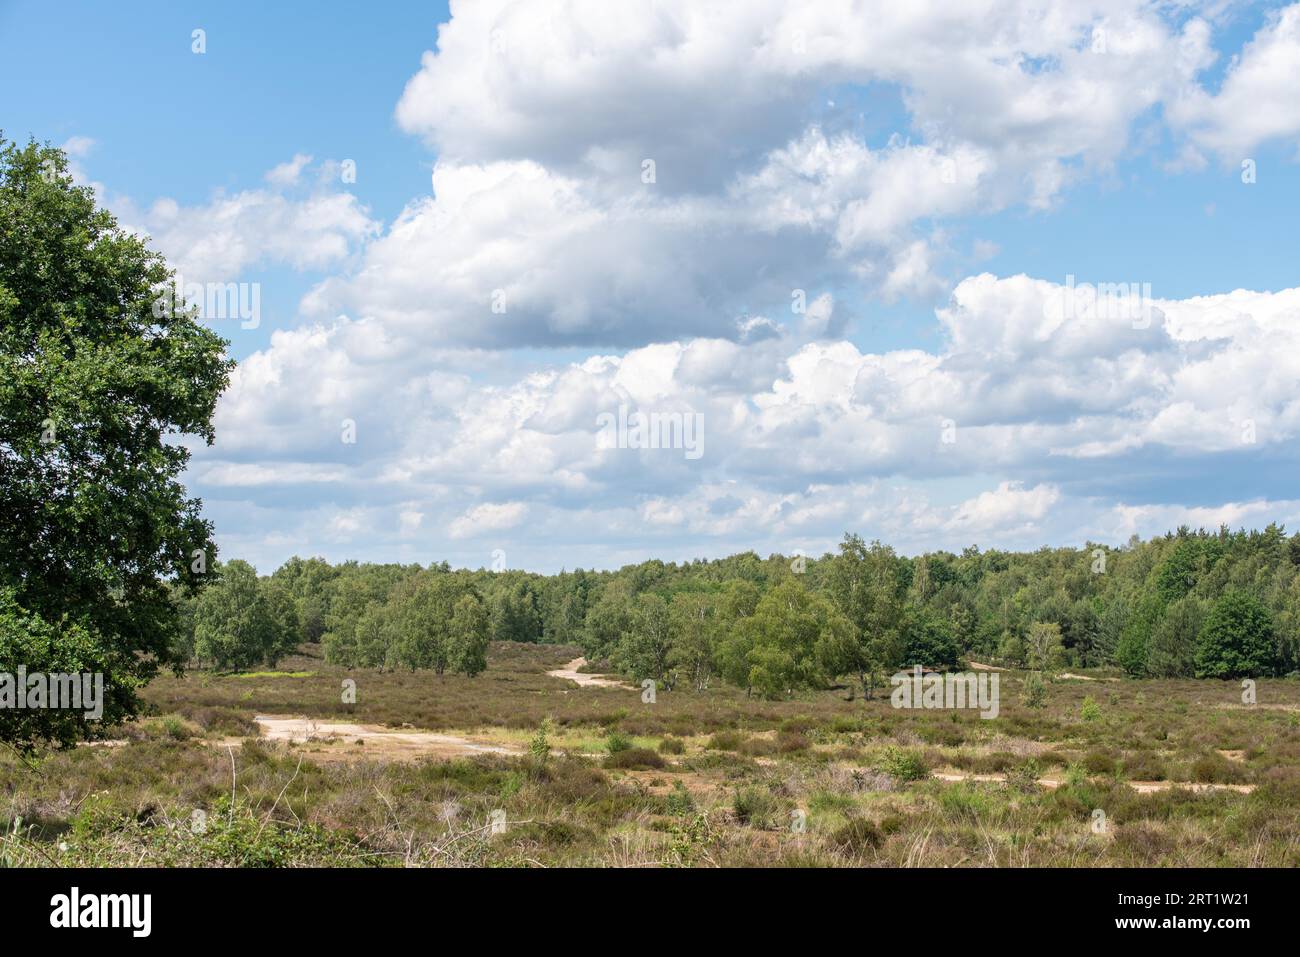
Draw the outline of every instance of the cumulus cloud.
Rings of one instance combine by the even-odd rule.
[[[962,281],[938,316],[946,334],[942,348],[868,353],[845,341],[805,340],[792,334],[745,345],[714,338],[659,344],[539,369],[512,381],[488,385],[454,372],[458,357],[427,352],[398,361],[372,326],[350,320],[274,335],[271,346],[242,365],[218,412],[218,442],[195,470],[200,487],[270,485],[271,471],[220,463],[280,458],[274,482],[333,483],[341,495],[391,502],[388,526],[416,534],[405,514],[416,510],[434,519],[417,527],[422,538],[445,526],[449,543],[505,531],[534,542],[549,534],[589,534],[607,542],[672,534],[708,544],[741,539],[748,533],[809,542],[866,523],[919,542],[1020,541],[1127,527],[1115,499],[1114,478],[1136,470],[1170,488],[1202,468],[1291,457],[1300,417],[1292,386],[1300,372],[1300,289],[1150,301],[1150,326],[1126,316],[1074,315],[1062,307],[1070,287],[1030,277],[981,275]],[[703,455],[693,459],[683,443],[602,442],[600,419],[620,412],[701,417]],[[338,422],[357,419],[357,445],[340,442]],[[945,488],[956,480],[969,492],[956,498]],[[1152,506],[1143,516],[1175,514]]]
[[[282,557],[286,549],[357,545],[397,560],[487,561],[486,548],[508,545],[513,563],[542,567],[725,553],[750,546],[817,553],[850,528],[911,548],[1123,539],[1181,523],[1283,519],[1299,510],[1282,485],[1300,429],[1300,290],[1215,292],[1178,301],[1110,276],[962,275],[952,248],[972,244],[949,223],[1013,209],[1053,215],[1078,181],[1112,175],[1120,160],[1172,133],[1164,168],[1191,170],[1294,135],[1300,127],[1290,96],[1300,5],[1274,13],[1210,90],[1215,17],[1136,0],[951,3],[658,2],[629,8],[589,0],[459,0],[397,102],[396,123],[435,151],[430,187],[382,229],[352,194],[331,189],[305,153],[273,167],[262,186],[185,208],[167,199],[132,217],[192,279],[231,275],[265,262],[327,273],[301,300],[302,322],[241,363],[217,412],[217,445],[197,451],[192,476],[231,548]],[[875,350],[851,338],[862,310],[898,300],[935,309],[935,346]],[[600,421],[638,412],[659,416],[666,442],[602,441]],[[703,427],[700,457],[672,438],[695,416]],[[995,243],[974,240],[975,259],[998,255]]]
[[[522,521],[527,512],[527,505],[518,501],[505,503],[487,503],[474,507],[451,523],[449,533],[452,538],[463,538],[480,535],[486,532],[496,532],[513,528]]]
[[[143,209],[126,196],[106,198],[125,228],[149,237],[186,282],[236,281],[248,269],[283,264],[297,270],[312,271],[340,268],[370,238],[380,232],[381,226],[353,194],[320,185],[305,194],[295,188],[312,157],[297,153],[292,160],[274,167],[265,175],[270,188],[244,190],[231,194],[219,190],[206,204],[184,205],[171,198],[161,198]]]
[[[376,318],[414,338],[475,347],[576,346],[621,348],[694,335],[740,340],[782,323],[771,311],[802,289],[812,298],[838,287],[869,297],[931,301],[950,285],[944,242],[920,229],[924,221],[1021,205],[1046,209],[1079,176],[1108,169],[1128,146],[1131,128],[1158,103],[1191,97],[1196,73],[1212,59],[1205,22],[1193,17],[1179,27],[1146,4],[1121,2],[907,6],[892,3],[668,2],[628,9],[583,0],[458,2],[397,103],[397,123],[437,149],[431,196],[413,200],[355,269],[320,284],[301,304],[314,319],[346,313]],[[859,86],[878,103],[903,102],[909,125],[878,145],[856,130],[850,107],[825,109],[823,90]],[[750,310],[768,312],[756,327]]]
[[[1296,79],[1300,74],[1300,3],[1270,12],[1266,23],[1230,64],[1216,93],[1194,84],[1171,103],[1170,114],[1174,122],[1187,129],[1194,142],[1211,151],[1230,164],[1246,160],[1262,143],[1280,140],[1300,146],[1300,99],[1295,95]]]

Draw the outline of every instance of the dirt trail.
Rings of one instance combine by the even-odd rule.
[[[427,757],[457,757],[480,754],[517,754],[517,749],[477,742],[458,736],[424,731],[388,728],[380,725],[325,721],[302,717],[258,715],[255,719],[262,733],[261,739],[299,745],[313,745],[313,756],[326,760],[348,760],[371,757],[412,760]]]
[[[1060,672],[1057,677],[1062,679],[1084,681],[1117,682],[1119,678],[1109,677],[1099,677],[1076,674],[1068,672]]]
[[[614,677],[595,674],[583,673],[578,670],[587,663],[585,657],[578,657],[567,663],[564,667],[546,672],[548,676],[572,681],[583,687],[615,687],[633,690],[638,690]]]
[[[1155,781],[1128,781],[1124,783],[1139,793],[1152,793],[1170,790],[1176,787],[1196,792],[1227,790],[1248,794],[1254,790],[1254,785],[1217,784],[1211,783]],[[971,781],[1001,783],[1007,780],[1006,775],[996,774],[982,774],[959,772],[937,772],[932,775],[937,780],[948,782]],[[1036,781],[1041,786],[1054,789],[1062,785],[1063,781],[1046,778],[1041,778]]]

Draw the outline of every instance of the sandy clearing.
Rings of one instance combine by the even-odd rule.
[[[1121,679],[1113,677],[1098,677],[1082,675],[1068,672],[1061,672],[1056,676],[1061,679],[1082,681],[1105,682],[1119,682]]]
[[[603,675],[583,673],[578,670],[587,663],[585,657],[578,657],[567,663],[564,667],[546,672],[548,676],[571,681],[583,687],[615,687],[634,691],[638,689],[615,678]]]
[[[407,759],[412,760],[428,757],[452,758],[480,754],[519,754],[518,750],[509,747],[473,741],[463,737],[426,731],[388,728],[380,725],[318,720],[306,717],[260,715],[254,718],[262,732],[261,739],[295,745],[308,745],[314,756],[326,760],[351,760],[361,758]]]
[[[1139,793],[1152,793],[1170,790],[1174,788],[1182,788],[1195,792],[1229,790],[1245,794],[1251,793],[1254,789],[1254,785],[1215,784],[1211,783],[1155,781],[1128,781],[1124,783]],[[951,783],[965,781],[1003,783],[1008,779],[1003,774],[982,774],[959,772],[935,772],[932,777],[939,780]],[[1061,786],[1064,782],[1048,778],[1041,778],[1036,781],[1041,786],[1053,789]]]
[[[970,661],[969,666],[972,670],[987,671],[995,671],[997,672],[1004,671],[1007,669],[1000,667],[988,664]]]

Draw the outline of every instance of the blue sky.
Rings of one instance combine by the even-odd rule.
[[[482,565],[500,548],[510,565],[541,570],[758,550],[821,552],[851,529],[906,550],[1123,540],[1182,524],[1294,522],[1300,505],[1288,490],[1300,413],[1294,392],[1300,125],[1300,7],[1274,4],[1157,5],[1116,0],[1024,6],[936,4],[922,16],[781,2],[628,5],[494,0],[480,4],[275,5],[246,3],[0,4],[0,129],[68,146],[76,176],[192,280],[256,286],[262,301],[257,329],[214,318],[242,366],[218,412],[218,445],[197,451],[188,481],[204,499],[223,550],[269,569],[291,554]],[[706,451],[601,446],[596,417],[619,407],[702,418]],[[1058,314],[1065,279],[1149,288],[1157,316],[1151,329]],[[205,30],[206,52],[192,52],[192,30]],[[357,442],[340,440],[344,421],[356,422]],[[355,183],[338,176],[343,160],[355,162]],[[791,311],[796,289],[813,307]]]

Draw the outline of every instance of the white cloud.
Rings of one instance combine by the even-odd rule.
[[[321,186],[307,195],[289,195],[311,157],[299,154],[290,162],[277,166],[265,175],[272,188],[245,190],[230,195],[219,190],[207,204],[185,206],[170,198],[162,198],[143,209],[126,197],[106,198],[125,228],[149,237],[186,282],[238,281],[247,270],[281,263],[297,270],[322,270],[340,267],[382,228],[353,194]]]
[[[1268,21],[1230,64],[1216,94],[1197,86],[1189,87],[1183,95],[1171,103],[1170,114],[1174,122],[1188,129],[1194,141],[1233,165],[1251,157],[1258,146],[1268,141],[1283,140],[1300,145],[1300,98],[1296,94],[1297,78],[1300,74],[1300,4],[1294,4],[1268,14]],[[1194,165],[1196,156],[1190,153],[1189,159]]]
[[[463,538],[479,536],[486,532],[496,532],[514,528],[523,520],[528,510],[527,504],[519,502],[487,503],[474,507],[451,523],[449,533],[452,538]]]
[[[941,348],[865,353],[850,342],[783,335],[745,345],[714,338],[659,344],[548,367],[497,383],[478,382],[456,371],[460,358],[428,349],[412,354],[383,338],[381,325],[348,321],[274,334],[271,346],[243,363],[218,411],[218,444],[196,452],[195,477],[218,496],[224,486],[328,482],[342,509],[356,495],[390,516],[368,519],[367,529],[395,528],[397,540],[413,538],[409,512],[421,513],[420,539],[428,548],[503,534],[513,554],[546,541],[600,540],[605,553],[631,540],[744,544],[746,534],[774,541],[832,541],[846,528],[870,527],[925,547],[968,540],[1034,546],[1046,538],[1071,540],[1126,527],[1114,510],[1124,505],[1124,478],[1130,470],[1186,496],[1190,461],[1237,476],[1258,501],[1278,500],[1260,456],[1289,459],[1300,421],[1293,385],[1300,375],[1300,289],[1152,301],[1153,324],[1066,316],[1061,283],[982,274],[961,282],[939,316],[947,336]],[[596,417],[620,408],[703,417],[704,456],[694,461],[679,448],[601,448]],[[357,444],[340,442],[339,422],[357,420]],[[1174,514],[1169,503],[1143,516]],[[289,463],[268,472],[267,456]],[[254,456],[259,467],[235,468]]]
[[[309,154],[296,153],[292,159],[276,166],[265,174],[266,180],[276,186],[285,187],[297,185],[304,169],[313,159]]]
[[[666,0],[629,9],[593,0],[453,0],[451,17],[396,104],[397,123],[436,149],[430,189],[383,229],[352,194],[334,191],[304,153],[266,173],[266,185],[188,208],[166,199],[127,219],[150,232],[188,279],[227,278],[268,263],[329,272],[300,302],[307,325],[273,334],[269,346],[242,361],[218,410],[216,446],[197,450],[193,475],[231,544],[268,553],[267,522],[280,526],[278,542],[364,543],[397,559],[486,561],[484,544],[508,545],[513,562],[547,567],[671,555],[718,554],[759,544],[816,551],[850,528],[913,548],[993,543],[1009,547],[1161,531],[1182,519],[1245,521],[1298,512],[1279,485],[1300,431],[1300,288],[1143,301],[1141,318],[1080,316],[1063,276],[960,276],[958,246],[980,261],[1000,253],[952,221],[1011,209],[1050,214],[1083,178],[1114,178],[1118,162],[1175,134],[1157,166],[1191,171],[1300,131],[1294,86],[1300,5],[1279,11],[1227,68],[1217,92],[1204,86],[1216,16],[1138,0],[937,3]],[[703,417],[704,456],[693,460],[680,448],[600,448],[596,417],[622,408]],[[897,299],[939,308],[933,347],[872,351],[846,338],[860,312]],[[1133,277],[1077,276],[1090,284]]]
[[[1123,1],[898,5],[894,3],[665,2],[629,11],[589,0],[459,2],[397,104],[397,122],[438,150],[432,197],[413,200],[355,269],[321,284],[303,300],[303,310],[317,320],[345,313],[378,319],[401,337],[472,347],[597,346],[621,348],[677,338],[770,336],[783,318],[770,312],[803,288],[811,298],[841,287],[869,296],[930,300],[946,286],[950,258],[941,235],[920,233],[924,221],[1022,205],[1046,209],[1078,177],[1107,169],[1129,146],[1130,129],[1158,104],[1189,96],[1196,73],[1212,59],[1205,22],[1192,17],[1180,29],[1149,4]],[[846,84],[864,85],[878,102],[902,99],[910,124],[879,147],[849,131],[852,106],[822,110],[820,90]],[[654,182],[641,178],[646,160],[654,161]]]
[[[974,532],[996,532],[1004,534],[1023,526],[1034,527],[1060,499],[1060,491],[1056,486],[1044,484],[1027,489],[1019,482],[1001,482],[996,489],[985,492],[960,504],[950,522],[951,527]]]

